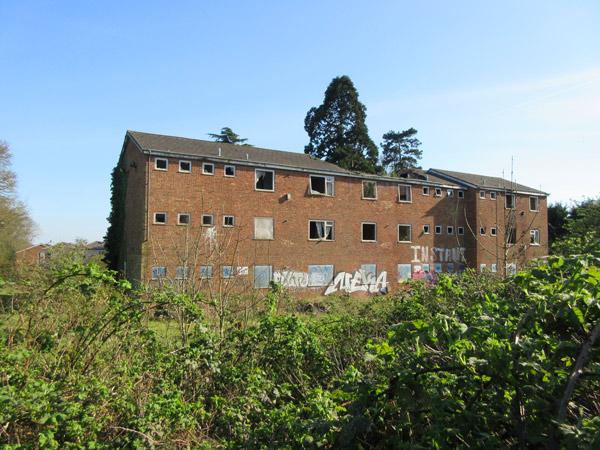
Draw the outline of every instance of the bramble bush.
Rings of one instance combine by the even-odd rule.
[[[76,265],[26,278],[4,290],[0,329],[0,446],[11,449],[66,448],[80,449],[139,448],[493,448],[599,448],[600,440],[599,286],[600,275],[598,255],[573,258],[553,257],[503,282],[474,274],[441,277],[435,285],[412,283],[396,295],[349,303],[347,312],[342,309],[317,314],[277,311],[283,297],[288,305],[291,295],[275,284],[258,310],[252,311],[240,328],[232,315],[213,323],[204,312],[202,299],[169,292],[156,293],[130,292],[127,284],[95,266]],[[165,322],[178,317],[177,338],[162,338],[150,321],[159,309]]]

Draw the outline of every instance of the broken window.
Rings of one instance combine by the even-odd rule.
[[[254,239],[261,240],[270,240],[274,239],[274,221],[273,217],[254,217],[254,229],[255,227]]]
[[[442,193],[442,189],[440,188],[435,188],[434,195],[436,197],[441,197]]]
[[[179,172],[186,173],[190,173],[191,171],[192,164],[191,161],[180,160],[179,163]]]
[[[516,228],[511,228],[508,233],[507,236],[507,244],[515,244],[516,242]]]
[[[363,181],[362,184],[362,198],[365,199],[377,199],[377,183],[374,181]]]
[[[486,197],[486,192],[484,191],[480,191],[479,194],[480,199],[485,199]]]
[[[540,233],[539,229],[533,229],[531,230],[530,231],[530,244],[533,245],[540,245]]]
[[[423,225],[423,234],[430,234],[430,226],[428,225]]]
[[[492,200],[496,200],[496,192],[490,192],[490,199]]]
[[[454,191],[452,189],[448,189],[450,190],[447,190],[447,197],[452,198],[454,197]]]
[[[211,265],[204,265],[200,266],[200,278],[203,279],[208,279],[213,278],[213,266]]]
[[[453,235],[454,233],[454,227],[452,226],[447,226],[447,234],[449,235]]]
[[[165,171],[168,170],[168,160],[164,158],[155,158],[155,170],[161,170]]]
[[[334,240],[334,221],[316,220],[309,220],[309,240]]]
[[[226,227],[234,227],[235,221],[235,217],[231,215],[224,215],[223,218],[223,226]]]
[[[202,167],[203,174],[208,175],[214,175],[214,164],[210,163],[204,163],[203,162]]]
[[[506,210],[507,209],[514,209],[515,207],[515,198],[514,194],[506,194],[505,203]]]
[[[440,235],[442,234],[442,227],[440,226],[435,226],[434,231],[435,229],[435,234]]]
[[[261,169],[255,169],[255,186],[256,190],[270,191],[274,191],[274,171]]]
[[[317,195],[334,196],[334,177],[327,176],[309,175],[310,183],[310,194]]]
[[[410,202],[412,201],[411,192],[411,186],[405,185],[399,185],[399,202]]]
[[[424,195],[428,196],[430,193],[430,188],[428,187],[423,187],[423,195]]]
[[[189,225],[190,223],[190,214],[188,213],[179,213],[178,216],[178,225]]]
[[[203,214],[202,217],[202,226],[213,226],[214,222],[214,218],[213,215],[209,214]]]
[[[154,224],[166,224],[167,222],[167,213],[165,212],[155,212],[154,215]]]
[[[362,223],[362,241],[375,241],[377,240],[376,231],[377,227],[375,223]]]
[[[224,168],[224,176],[229,177],[235,177],[236,173],[236,169],[235,166],[227,165],[225,165]]]
[[[163,266],[152,267],[152,279],[166,278],[166,268],[167,267]]]
[[[487,227],[484,226],[480,227],[480,235],[486,235],[486,228]]]
[[[412,237],[411,234],[412,234],[411,230],[412,226],[407,224],[399,224],[398,227],[398,242],[411,242]]]
[[[529,202],[530,206],[529,207],[530,211],[534,211],[535,212],[539,211],[539,198],[537,197],[529,197]]]

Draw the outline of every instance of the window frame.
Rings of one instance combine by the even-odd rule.
[[[152,269],[152,278],[150,279],[155,280],[164,279],[166,278],[167,270],[166,266],[153,266]],[[156,273],[157,275],[159,271],[163,273],[162,275],[155,276]]]
[[[436,187],[434,190],[434,197],[441,197],[442,195],[442,188]]]
[[[454,226],[447,226],[447,234],[450,235],[454,235]]]
[[[533,246],[540,246],[540,230],[538,229],[530,229],[530,245]]]
[[[398,186],[398,202],[401,203],[412,203],[412,185],[400,184]],[[408,195],[408,200],[402,200],[401,197],[402,197],[401,192],[402,188],[406,188]]]
[[[457,228],[457,234],[460,236],[464,236],[464,226],[463,228],[462,226]]]
[[[154,212],[153,215],[153,224],[156,225],[166,225],[168,222],[168,213],[166,212],[160,211],[162,212]],[[157,219],[157,215],[164,215],[164,221],[158,221]]]
[[[506,241],[507,245],[515,245],[517,242],[517,229],[514,227],[509,229],[507,234],[506,237]]]
[[[361,222],[361,242],[377,242],[377,223],[371,222]],[[374,227],[373,232],[374,230],[374,239],[365,239],[365,228],[366,224],[368,226],[372,226]]]
[[[224,168],[224,177],[229,177],[231,178],[236,177],[236,166],[232,165],[225,165]],[[231,169],[233,170],[233,174],[231,175],[227,174],[227,169]]]
[[[464,199],[464,190],[458,190],[458,191],[457,195],[458,199]]]
[[[214,225],[214,215],[212,214],[202,214],[202,226],[205,227],[213,227]],[[206,218],[210,218],[210,224],[205,223],[205,220]]]
[[[487,227],[485,226],[480,226],[480,235],[482,236],[486,236],[487,234]]]
[[[491,227],[490,230],[490,236],[495,237],[497,236],[497,228],[495,227]]]
[[[214,276],[214,270],[213,265],[201,265],[200,268],[199,279],[212,279]]]
[[[178,213],[178,218],[177,225],[180,226],[189,226],[191,222],[191,214],[189,213]],[[183,222],[181,221],[182,217],[187,217],[187,222]]]
[[[181,173],[191,173],[192,171],[192,162],[189,160],[179,160],[178,165],[178,172]],[[189,164],[189,169],[187,170],[182,169],[182,163],[185,164]]]
[[[335,241],[335,221],[331,220],[309,219],[308,222],[308,241],[314,241],[318,242],[323,241]],[[322,223],[323,229],[325,236],[320,238],[311,238],[311,223]],[[331,230],[331,237],[329,240],[327,237],[328,233],[326,232],[329,227]],[[318,226],[317,229],[318,231]]]
[[[505,196],[505,209],[513,210],[516,209],[516,195],[514,194],[507,193]],[[512,199],[511,202],[510,206],[509,204],[509,198]]]
[[[479,193],[479,197],[481,200],[485,200],[486,198],[486,191],[480,190]]]
[[[438,235],[442,235],[442,226],[438,225],[435,225],[434,228],[434,234]]]
[[[235,216],[233,215],[223,215],[223,224],[222,226],[227,228],[231,228],[235,227]],[[225,223],[227,218],[231,218],[232,220],[232,224],[230,225]]]
[[[423,191],[422,195],[427,196],[431,195],[430,194],[430,188],[427,186],[423,186]]]
[[[214,176],[215,172],[215,165],[214,163],[204,162],[202,164],[202,174],[205,175]],[[205,169],[209,167],[211,167],[211,171],[210,172]]]
[[[377,181],[367,180],[362,180],[362,189],[361,193],[362,197],[360,197],[364,200],[370,200],[374,201],[378,200],[378,196]],[[374,185],[374,197],[366,197],[365,194],[365,185],[368,185],[366,184],[370,184]]]
[[[186,266],[177,266],[176,269],[176,274],[175,279],[180,280],[189,279],[190,267]]]
[[[400,243],[412,243],[412,225],[410,224],[398,224],[397,231],[397,242]],[[408,240],[400,240],[400,231],[401,227],[406,227],[408,230]]]
[[[271,169],[257,169],[259,168],[255,169],[255,189],[256,191],[267,192],[274,192],[275,190],[275,171]],[[271,175],[271,189],[259,188],[258,185],[259,180],[259,176],[258,172],[270,173]]]
[[[449,198],[453,198],[454,196],[454,190],[452,189],[448,189],[447,192],[447,197]]]
[[[422,231],[424,235],[425,234],[429,235],[430,233],[430,225],[426,224],[425,223],[422,227]]]
[[[309,191],[311,195],[319,196],[334,197],[335,195],[335,176],[330,176],[315,174],[309,174]],[[323,178],[324,184],[325,192],[321,192],[313,190],[313,186],[312,182],[313,178]],[[327,192],[327,187],[331,185],[331,192],[329,195]]]
[[[534,212],[539,212],[539,203],[540,205],[539,197],[534,196],[530,196],[529,199],[529,211]],[[532,200],[535,201],[535,209],[532,209]]]
[[[154,161],[155,161],[154,169],[158,171],[168,171],[169,162],[168,158],[155,157]],[[159,168],[158,166],[158,162],[161,161],[165,162],[165,167],[163,168]]]
[[[490,192],[490,200],[495,201],[496,201],[497,197],[497,196],[496,192],[492,192],[494,191]]]

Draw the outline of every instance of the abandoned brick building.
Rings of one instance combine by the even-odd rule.
[[[304,154],[130,131],[126,135],[118,166],[122,179],[121,203],[116,207],[121,208],[122,226],[118,256],[119,268],[134,285],[188,285],[204,289],[220,290],[227,286],[265,288],[272,279],[290,288],[306,289],[325,294],[338,291],[393,291],[408,278],[428,277],[437,272],[460,272],[467,267],[482,271],[510,273],[547,253],[547,193],[499,178],[440,170],[408,170],[398,178],[352,172]]]

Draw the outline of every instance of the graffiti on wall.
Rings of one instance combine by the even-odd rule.
[[[387,292],[387,272],[383,271],[377,276],[362,269],[359,269],[353,273],[349,272],[341,272],[336,275],[334,280],[329,285],[323,295],[328,295],[335,292],[342,291],[349,293],[358,292],[366,292],[370,293]]]
[[[273,276],[273,280],[278,283],[287,288],[306,288],[309,283],[309,276],[307,273],[290,270],[280,270],[274,272]]]
[[[424,262],[441,262],[462,261],[464,258],[465,247],[446,248],[436,247],[431,248],[428,246],[410,246],[413,250],[413,258],[411,262],[415,263]]]

